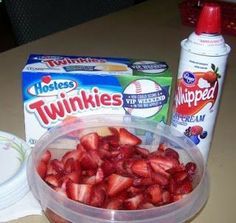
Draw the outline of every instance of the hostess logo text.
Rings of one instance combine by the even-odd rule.
[[[32,86],[28,88],[28,93],[35,96],[54,96],[58,94],[58,90],[59,91],[63,90],[64,92],[68,92],[78,87],[78,83],[72,80],[61,79],[59,80],[50,81],[50,83],[38,82],[36,83]]]

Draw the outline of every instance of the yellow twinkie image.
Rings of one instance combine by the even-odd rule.
[[[106,71],[128,71],[128,67],[126,65],[116,64],[109,64],[105,63],[107,64],[100,64],[94,68],[97,70]]]

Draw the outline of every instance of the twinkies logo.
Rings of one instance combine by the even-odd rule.
[[[108,61],[106,59],[98,58],[86,57],[71,58],[67,57],[63,58],[63,57],[61,58],[48,59],[42,60],[42,63],[46,64],[48,68],[49,67],[63,67],[68,65],[83,64],[100,63],[104,63]]]
[[[195,80],[195,77],[193,73],[187,71],[183,73],[183,80],[185,84],[190,85],[194,84]]]
[[[65,92],[68,92],[73,90],[77,88],[78,84],[75,81],[67,79],[59,79],[53,80],[50,75],[46,75],[48,76],[43,76],[40,81],[36,83],[28,88],[28,93],[35,96],[54,96],[58,95],[58,92],[62,90]]]
[[[101,108],[122,108],[123,102],[122,98],[122,94],[118,92],[112,94],[108,92],[100,91],[99,87],[94,87],[88,91],[82,88],[78,91],[76,95],[71,95],[66,93],[62,91],[58,93],[57,97],[49,101],[46,101],[41,98],[36,98],[36,100],[29,101],[26,105],[27,111],[35,114],[38,120],[42,126],[47,127],[54,123],[55,123],[61,120],[65,120],[69,116],[83,112],[90,111],[95,111]]]

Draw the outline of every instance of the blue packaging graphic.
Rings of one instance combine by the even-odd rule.
[[[22,89],[24,108],[26,141],[32,147],[42,135],[49,129],[58,124],[81,116],[93,114],[127,114],[147,118],[161,122],[166,122],[168,113],[169,101],[171,90],[172,77],[168,66],[165,62],[146,60],[140,60],[121,58],[87,57],[81,56],[30,55],[27,63],[22,72]]]

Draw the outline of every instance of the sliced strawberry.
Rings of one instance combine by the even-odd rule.
[[[127,190],[123,190],[123,191],[119,193],[114,197],[121,199],[123,201],[127,199],[128,199],[128,195]]]
[[[135,149],[137,154],[141,155],[143,158],[147,158],[150,154],[149,150],[138,146],[136,146]]]
[[[132,186],[128,188],[127,191],[129,197],[133,197],[141,193],[142,193],[142,189],[141,188],[137,188],[137,187]]]
[[[84,147],[84,146],[79,143],[78,143],[76,147],[76,150],[78,150],[82,152],[86,151]]]
[[[70,158],[66,160],[64,167],[65,172],[67,173],[71,173],[71,172],[75,171],[76,167],[77,164],[73,158]]]
[[[41,178],[42,178],[43,180],[46,175],[47,169],[47,165],[44,161],[40,161],[38,164],[37,169],[37,171]]]
[[[173,195],[173,199],[172,197],[173,201],[174,202],[180,200],[185,196],[182,194],[178,194],[180,195]]]
[[[120,160],[121,158],[120,156],[119,158],[120,152],[120,151],[116,149],[117,150],[111,151],[111,158],[114,160]]]
[[[180,163],[180,164],[166,171],[172,175],[178,172],[185,171],[185,167],[184,164]]]
[[[147,162],[148,161],[141,159],[143,160],[138,160],[134,161],[131,168],[132,172],[139,176],[144,177],[149,177],[150,175],[150,168]]]
[[[61,161],[57,159],[53,159],[52,161],[51,159],[47,166],[47,175],[51,175],[52,174],[54,175],[59,174],[63,174],[64,172],[64,165]]]
[[[145,178],[135,178],[133,182],[133,185],[136,186],[149,186],[154,184],[153,180],[149,177]]]
[[[171,194],[174,194],[176,190],[177,186],[177,184],[173,178],[170,178],[169,181],[168,189]]]
[[[123,145],[128,145],[135,146],[139,144],[141,144],[142,140],[141,142],[141,139],[134,135],[124,128],[120,128],[120,132],[119,130],[120,136],[120,144]]]
[[[126,159],[131,158],[134,154],[134,147],[129,145],[122,145],[124,146],[120,146],[119,151],[120,151],[119,158],[124,159]]]
[[[60,187],[62,191],[63,190],[66,194],[67,182],[71,181],[72,180],[68,178],[64,178],[62,182]]]
[[[173,158],[177,160],[179,160],[179,155],[175,150],[170,148],[166,148],[164,152],[165,156]]]
[[[64,177],[61,179],[59,179],[61,186],[59,187],[55,187],[54,190],[59,193],[63,196],[66,196],[67,197],[66,189],[66,185],[69,180],[70,182],[70,179],[68,178],[64,178]]]
[[[128,160],[124,160],[123,165],[124,169],[124,173],[122,173],[128,176],[134,177],[135,175],[132,169],[132,167],[134,163],[136,160],[132,159],[126,159]]]
[[[128,172],[127,171],[125,168],[125,161],[123,160],[118,160],[120,161],[113,162],[115,168],[115,172],[119,174],[124,175]]]
[[[128,177],[124,177],[120,175],[116,174],[113,174],[108,177],[108,191],[107,191],[109,196],[113,196],[122,191],[125,190],[131,186],[134,180]]]
[[[115,167],[113,163],[107,160],[106,160],[102,163],[101,167],[103,171],[105,177],[109,176],[110,175],[115,172],[115,168],[113,167]]]
[[[93,169],[97,169],[98,165],[96,161],[97,160],[94,160],[90,153],[86,152],[88,153],[84,153],[80,160],[81,168],[85,170]]]
[[[82,184],[95,185],[96,183],[96,176],[86,176],[82,178]]]
[[[97,171],[95,178],[96,184],[102,182],[104,178],[104,174],[102,168],[98,168]]]
[[[191,162],[188,162],[185,166],[187,173],[191,176],[195,174],[196,172],[197,167],[195,163]]]
[[[111,135],[109,135],[102,137],[102,139],[103,143],[104,143],[116,148],[117,147],[119,146],[119,133],[117,129],[112,127],[109,127],[109,131],[111,132]]]
[[[44,180],[46,181],[44,182],[47,182],[50,186],[55,187],[59,187],[60,186],[59,177],[56,175],[50,174],[52,175],[47,175]]]
[[[68,197],[76,201],[83,202],[81,203],[89,204],[91,198],[92,190],[92,185],[82,184],[77,184],[70,181],[69,182],[68,180],[66,189]]]
[[[90,205],[97,207],[102,207],[105,201],[106,195],[106,194],[105,190],[102,189],[98,187],[95,187],[93,190],[91,197]]]
[[[159,144],[159,146],[157,150],[160,152],[163,152],[164,153],[167,147],[166,146],[164,143],[160,143],[162,144]]]
[[[163,191],[162,194],[162,202],[165,204],[167,204],[171,202],[171,195],[169,191]]]
[[[145,197],[141,194],[137,195],[131,198],[125,200],[124,203],[124,207],[129,210],[134,210],[138,209],[142,202],[143,202],[144,198]]]
[[[179,165],[179,161],[170,157],[164,157],[158,156],[160,157],[153,157],[149,158],[150,163],[154,170],[155,170],[155,166],[157,166],[157,165],[163,168],[165,171],[175,167]]]
[[[44,152],[41,157],[41,161],[43,161],[47,164],[50,160],[52,156],[50,151],[48,150],[44,151]]]
[[[176,194],[186,194],[190,193],[193,189],[191,181],[188,179],[186,179],[186,180],[176,187],[175,195]]]
[[[106,205],[105,208],[108,209],[118,210],[122,208],[123,204],[123,200],[122,200],[118,198],[111,198]]]
[[[155,162],[155,160],[153,157],[151,162],[149,159],[150,163],[150,164],[152,168],[154,171],[155,172],[163,175],[167,177],[171,176],[169,175],[171,174],[167,172],[164,168],[160,166],[158,162]]]
[[[63,155],[62,159],[61,159],[64,164],[65,164],[68,159],[72,158],[77,161],[79,161],[84,153],[86,151],[81,149],[77,149],[75,150],[71,150],[67,152]]]
[[[162,186],[165,186],[169,184],[169,178],[164,175],[163,175],[159,173],[152,172],[151,177],[154,183],[158,184]]]
[[[65,190],[60,187],[55,187],[54,190],[58,193],[65,197],[67,197],[67,194]]]
[[[188,173],[185,171],[179,171],[181,172],[177,172],[173,174],[173,176],[174,180],[178,183],[180,183],[185,180],[188,176]]]
[[[58,173],[60,174],[63,173],[64,169],[64,165],[63,162],[57,159],[54,159],[50,161],[50,165],[51,164],[53,169]]]
[[[154,150],[156,151],[152,151],[149,156],[150,158],[153,157],[165,157],[164,151],[160,150]]]
[[[95,132],[91,132],[93,133],[89,133],[81,137],[80,140],[81,144],[83,145],[86,150],[97,150],[99,145],[100,138],[98,134]]]
[[[77,171],[74,171],[70,173],[65,175],[63,178],[63,182],[65,179],[70,179],[71,181],[75,183],[79,183],[81,176],[81,172]]]
[[[81,173],[82,175],[82,169],[79,161],[77,159],[75,162],[75,171],[77,171]]]
[[[91,150],[87,152],[91,157],[94,162],[96,162],[97,166],[102,166],[100,165],[104,162],[103,161],[99,155],[98,151],[94,150]]]
[[[99,145],[99,150],[104,150],[109,151],[110,150],[110,146],[109,143],[104,141],[102,137],[101,139],[100,146]]]
[[[109,130],[112,134],[113,135],[117,137],[118,139],[119,137],[119,132],[116,128],[112,127],[109,127]]]
[[[107,191],[107,185],[105,181],[105,180],[102,182],[97,184],[96,187],[97,188],[101,189],[105,191]]]
[[[156,206],[151,203],[147,202],[143,204],[142,204],[140,208],[141,209],[148,209],[156,207]]]
[[[95,176],[96,175],[97,169],[91,169],[87,170],[85,172],[85,170],[81,173],[83,173],[83,176]]]
[[[101,159],[108,159],[112,157],[112,156],[111,152],[105,149],[101,148],[99,148],[98,153]]]
[[[148,187],[146,192],[151,203],[155,205],[156,205],[162,202],[162,191],[161,187],[157,184],[153,185]]]
[[[117,129],[112,127],[109,127],[109,129],[112,134],[110,135],[104,136],[103,138],[103,142],[106,142],[107,143],[114,148],[117,148],[119,145],[119,133]]]
[[[53,168],[55,167],[51,164],[51,160],[47,166],[47,170],[46,175],[51,175],[52,174],[56,175],[57,173],[57,171]]]
[[[113,148],[117,148],[119,145],[119,138],[115,137],[117,136],[111,135],[107,135],[109,136],[105,136],[102,138],[102,142],[107,145],[109,145],[109,147],[111,146]]]

